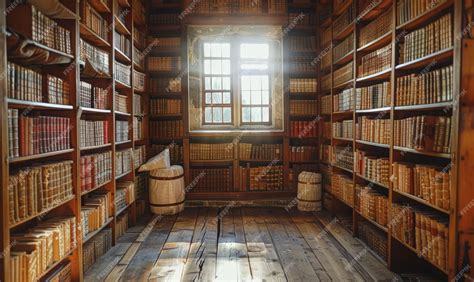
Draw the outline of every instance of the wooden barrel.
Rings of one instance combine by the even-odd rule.
[[[321,211],[322,206],[321,183],[321,174],[303,171],[299,174],[298,179],[298,190],[297,194],[298,210],[303,211]]]
[[[152,170],[150,173],[149,199],[151,212],[155,214],[166,215],[175,214],[181,212],[184,208],[185,197],[184,176],[184,171],[182,167],[174,165],[168,168]]]

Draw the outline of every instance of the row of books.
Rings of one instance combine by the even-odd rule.
[[[135,70],[133,72],[134,86],[134,90],[142,92],[145,91],[146,77],[147,76],[143,73],[142,73]]]
[[[116,151],[115,174],[116,176],[120,176],[124,174],[128,173],[132,171],[132,167],[133,153],[132,148],[121,151]]]
[[[104,89],[99,87],[94,87],[90,84],[81,80],[79,87],[80,97],[79,102],[81,107],[91,108],[98,109],[109,109],[109,93],[108,89]]]
[[[321,33],[320,38],[321,42],[321,46],[327,48],[327,47],[332,41],[332,28],[330,27],[327,28],[322,30]],[[329,55],[332,52],[328,52]],[[322,48],[323,50],[326,48]]]
[[[367,76],[384,71],[391,67],[392,47],[393,45],[389,44],[379,49],[369,53],[361,58],[361,62],[358,68],[358,77],[363,77]]]
[[[134,25],[133,29],[134,45],[136,45],[138,46],[140,50],[144,50],[146,48],[147,44],[146,33],[143,33],[139,28],[138,30],[137,25]]]
[[[170,160],[172,164],[177,164],[183,162],[183,147],[178,144],[174,143],[171,145],[166,145],[152,144],[151,151],[151,155],[155,155],[167,148],[169,149],[170,156]]]
[[[332,84],[332,75],[333,74],[329,73],[328,74],[321,77],[321,90],[326,92],[327,91],[331,90]]]
[[[135,201],[135,195],[136,197],[134,182],[130,181],[120,181],[122,182],[117,182],[117,186],[115,196],[115,208],[116,214],[120,211],[126,208]]]
[[[303,12],[299,11],[301,12],[292,12],[288,13],[288,22],[291,26],[291,24],[296,24],[299,26],[306,26],[315,25],[316,23],[316,18],[314,13]]]
[[[182,111],[182,100],[180,99],[151,99],[150,102],[150,114],[153,115],[174,114],[180,114]]]
[[[88,234],[97,230],[104,226],[109,219],[113,216],[112,209],[112,193],[109,191],[102,191],[98,192],[94,192],[86,198],[84,198],[81,204],[81,215],[82,237],[86,238]]]
[[[353,121],[351,120],[345,120],[337,122],[333,122],[332,127],[333,137],[338,138],[345,138],[352,139],[353,137]]]
[[[114,47],[119,51],[125,55],[126,57],[131,58],[131,54],[132,50],[131,43],[127,36],[120,33],[114,30]]]
[[[354,21],[355,17],[354,8],[352,4],[342,13],[342,14],[333,21],[333,34],[336,35],[340,34],[346,27]]]
[[[316,39],[314,36],[290,36],[286,39],[288,39],[287,43],[288,49],[292,52],[302,52],[313,51],[317,50],[317,46]]]
[[[19,109],[8,109],[8,131],[9,157],[14,158],[22,156],[26,156],[35,155],[65,150],[70,148],[70,119],[68,118],[47,116],[29,117],[19,113]]]
[[[317,121],[316,119],[312,121],[290,121],[290,133],[291,137],[297,137],[301,138],[308,137],[317,137],[318,135]]]
[[[290,146],[289,155],[290,162],[291,161],[295,162],[304,161],[316,161],[318,157],[318,152],[317,147],[313,146]]]
[[[169,49],[174,48],[180,48],[181,44],[181,38],[179,37],[163,37],[161,38],[151,38],[150,41],[151,41],[150,44],[153,44],[154,48],[158,49],[163,48]]]
[[[356,139],[359,140],[381,144],[390,144],[391,128],[391,123],[390,119],[384,119],[376,117],[365,116],[357,117],[356,132]]]
[[[323,49],[322,53],[321,54],[321,60],[320,58],[321,64],[321,70],[323,70],[327,72],[332,64],[332,53],[327,49]],[[328,48],[327,46],[326,48]]]
[[[233,159],[233,143],[218,143],[210,144],[194,143],[190,143],[190,160],[226,160]]]
[[[332,112],[332,97],[331,95],[321,96],[321,113],[324,114],[330,115]]]
[[[47,274],[44,277],[44,281],[72,281],[72,263],[67,259],[66,259]],[[11,280],[14,281],[26,281],[21,279],[20,279],[18,280]]]
[[[67,254],[77,246],[77,241],[76,234],[77,230],[75,217],[67,216],[61,217],[54,217],[43,221],[33,228],[26,231],[20,234],[13,234],[10,238],[12,242],[9,251],[11,258],[10,278],[14,281],[38,281],[48,269],[65,258]]]
[[[372,181],[385,186],[387,188],[390,184],[390,163],[389,158],[385,157],[373,156],[368,152],[356,150],[355,155],[355,172],[360,175]]]
[[[453,100],[453,66],[451,65],[443,68],[420,73],[421,74],[412,74],[400,77],[397,78],[397,86],[396,105],[398,106],[439,103]]]
[[[112,151],[90,155],[82,156],[80,160],[81,191],[85,192],[91,190],[104,184],[108,182],[112,179]]]
[[[404,36],[404,42],[400,44],[400,63],[406,63],[445,49],[452,47],[453,42],[452,16],[450,13],[443,16],[437,20],[424,27],[409,33]]]
[[[359,238],[372,250],[381,258],[386,262],[388,258],[388,245],[387,236],[385,232],[375,227],[370,223],[363,221],[359,221],[357,227],[357,237]]]
[[[180,24],[179,14],[173,13],[160,13],[158,14],[150,14],[149,19],[149,24],[152,25],[176,25]]]
[[[26,4],[24,5],[18,5],[7,14],[7,18],[8,26],[30,39],[51,48],[67,54],[72,54],[71,39],[71,32],[44,14],[33,5]],[[18,21],[21,17],[26,17],[25,21]]]
[[[181,57],[147,57],[148,70],[151,71],[175,71],[180,70],[181,66]]]
[[[356,109],[359,110],[373,109],[385,107],[390,107],[391,103],[391,86],[390,82],[384,82],[382,83],[373,85],[365,87],[357,88],[356,91]]]
[[[72,160],[39,166],[35,166],[12,173],[9,178],[9,188],[8,186],[10,218],[9,219],[11,225],[32,217],[39,214],[43,211],[56,206],[71,198],[74,194],[72,180]]]
[[[353,90],[351,89],[346,89],[341,92],[340,93],[333,96],[333,111],[336,112],[350,111],[353,110]]]
[[[80,42],[80,59],[84,62],[88,61],[92,64],[96,71],[105,74],[110,74],[109,63],[109,54],[106,52],[92,45],[85,41],[81,37]]]
[[[313,116],[317,114],[317,107],[318,105],[316,100],[290,100],[290,115],[313,115]]]
[[[399,163],[397,162],[393,164],[393,181],[395,190],[410,194],[424,200],[429,203],[445,210],[449,210],[450,206],[451,173],[448,167],[442,168],[428,165],[408,163]]]
[[[332,123],[329,121],[323,121],[319,124],[321,124],[322,130],[322,136],[327,139],[331,139],[332,137]]]
[[[354,196],[353,182],[351,178],[345,175],[336,174],[332,174],[331,176],[331,180],[330,191],[335,197],[352,207],[353,206]]]
[[[144,113],[144,109],[143,111],[145,105],[142,103],[144,100],[141,95],[133,93],[133,111],[135,115],[139,115]]]
[[[191,181],[195,184],[191,191],[194,192],[229,192],[233,191],[233,183],[232,168],[190,168]]]
[[[140,146],[138,146],[133,150],[133,154],[134,168],[136,169],[146,162],[146,146],[144,145]]]
[[[129,123],[128,121],[124,121],[116,120],[115,137],[115,141],[118,142],[123,142],[128,141],[130,140],[129,135]]]
[[[160,138],[173,138],[182,136],[184,131],[183,130],[183,121],[181,120],[173,120],[171,121],[150,121],[150,137],[155,139]]]
[[[98,121],[84,120],[80,119],[80,147],[83,148],[88,147],[99,146],[107,144],[110,142],[108,134],[109,130],[109,126],[108,121]]]
[[[252,167],[249,166],[245,167],[240,167],[241,183],[241,187],[243,191],[278,191],[284,189],[283,180],[283,166],[270,164],[266,166]]]
[[[292,72],[315,72],[316,70],[317,64],[313,63],[314,57],[315,56],[303,55],[293,55],[291,58],[290,62],[288,64],[288,69]]]
[[[151,78],[149,81],[149,88],[151,93],[158,93],[155,95],[170,93],[179,93],[182,91],[181,84],[181,78]]]
[[[365,46],[367,44],[375,40],[388,33],[392,31],[392,8],[387,9],[376,18],[365,26],[361,28],[359,38],[359,47]]]
[[[354,168],[354,155],[352,151],[352,147],[350,146],[344,146],[346,147],[338,146],[332,146],[332,149],[330,153],[331,154],[330,156],[332,160],[331,162],[332,164],[345,169],[352,171]]]
[[[319,158],[321,161],[327,164],[331,163],[331,159],[332,149],[331,145],[325,144],[321,144]]]
[[[119,82],[127,86],[131,86],[131,66],[126,65],[115,61],[114,64],[114,79]]]
[[[135,176],[134,182],[135,188],[135,197],[137,200],[142,199],[146,199],[148,196],[148,188],[149,178],[148,173],[137,173]]]
[[[115,229],[115,239],[118,240],[121,236],[125,234],[126,231],[129,227],[129,216],[128,212],[124,212],[124,213],[118,216],[116,220]]]
[[[141,117],[133,117],[133,139],[136,140],[141,140],[144,138],[143,131],[143,121]]]
[[[224,13],[247,14],[262,13],[265,9],[269,13],[281,14],[286,13],[287,9],[286,1],[282,0],[269,0],[265,8],[262,1],[246,0],[201,0],[195,4],[195,8],[192,9],[192,13],[200,14],[213,13]]]
[[[87,1],[82,3],[83,7],[81,15],[81,22],[87,27],[104,40],[108,41],[108,34],[109,30],[107,21],[103,18],[99,12],[97,12]]]
[[[433,9],[447,1],[448,0],[434,0],[430,1],[422,0],[401,0],[397,2],[397,25],[402,24],[428,11]]]
[[[88,271],[93,264],[103,255],[112,248],[112,228],[105,228],[92,238],[83,245],[82,257],[83,269],[84,273]]]
[[[333,51],[333,62],[336,62],[354,50],[354,33],[351,33],[350,35],[346,37],[343,41],[334,46]]]
[[[419,208],[406,205],[393,203],[391,213],[396,216],[396,220],[391,221],[392,235],[400,240],[416,249],[417,254],[443,269],[448,269],[448,255],[449,231],[448,220],[434,213],[429,212]]]
[[[451,117],[439,116],[417,116],[395,121],[394,126],[394,145],[396,146],[414,149],[420,151],[446,153],[450,153],[451,143]]]
[[[239,155],[240,159],[255,160],[281,160],[283,157],[283,151],[282,144],[259,144],[243,143],[239,143]]]
[[[290,79],[290,93],[300,93],[300,92],[304,93],[308,93],[308,92],[312,93],[317,92],[317,79],[309,78],[303,78],[299,79]]]
[[[137,48],[134,45],[133,48],[133,63],[138,66],[142,69],[145,69],[145,57],[146,57],[145,53],[141,51]]]
[[[115,92],[114,109],[116,111],[124,113],[128,113],[129,112],[128,107],[128,99],[127,95],[122,95],[117,92]]]
[[[8,61],[7,66],[7,78],[8,82],[7,95],[10,99],[15,99],[36,102],[44,102],[43,91],[43,78],[42,74],[38,72],[33,70],[16,64]]]
[[[136,23],[135,25],[141,26],[145,25],[146,21],[146,16],[147,14],[145,6],[143,2],[144,1],[134,1],[132,7],[132,11],[134,22]]]
[[[365,187],[361,185],[356,185],[355,189],[356,193],[356,208],[360,213],[363,216],[383,226],[388,226],[388,197],[367,186]]]
[[[333,72],[333,80],[334,86],[338,86],[349,81],[354,78],[353,66],[353,62],[351,60],[351,62]]]

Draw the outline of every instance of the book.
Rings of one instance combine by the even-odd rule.
[[[150,138],[154,139],[163,138],[180,138],[183,134],[183,121],[181,120],[159,121],[155,121],[151,120],[149,123],[150,127],[149,126],[150,134]]]
[[[128,58],[132,57],[131,56],[132,49],[131,48],[131,43],[129,39],[128,39],[126,35],[120,33],[115,30],[114,31],[114,48],[116,48],[116,52],[120,52]]]
[[[95,87],[88,83],[80,80],[79,90],[80,94],[79,102],[81,107],[89,108],[102,109],[109,109],[109,89],[104,89],[99,87]]]
[[[354,196],[353,182],[352,179],[347,176],[338,174],[332,174],[331,177],[331,183],[330,190],[328,191],[332,192],[330,193],[343,202],[352,207],[353,206]]]
[[[146,75],[143,73],[142,73],[135,70],[133,72],[134,86],[134,90],[137,91],[143,92],[145,91]]]
[[[357,228],[357,237],[361,239],[365,244],[381,258],[386,261],[388,258],[388,245],[387,236],[385,232],[375,227],[370,223],[363,221],[359,221]]]
[[[9,149],[8,153],[8,157],[11,158],[17,158],[20,156],[19,137],[19,110],[17,109],[8,109],[8,149]]]
[[[140,146],[136,146],[133,151],[133,155],[134,167],[135,169],[139,168],[142,164],[144,164],[146,160],[146,146],[144,145]]]
[[[313,146],[290,146],[289,151],[289,157],[290,161],[296,162],[303,161],[313,161],[315,162],[318,158],[318,152],[317,147]]]
[[[336,112],[352,111],[353,109],[353,90],[351,89],[346,89],[339,93],[340,94],[335,94],[333,97],[333,111]]]
[[[82,238],[85,239],[87,238],[89,234],[99,229],[104,226],[113,215],[112,208],[112,193],[109,191],[95,191],[82,200],[81,207],[81,226]]]
[[[191,168],[190,171],[191,181],[196,184],[191,189],[192,192],[233,192],[233,184],[232,167],[228,168]]]
[[[82,148],[98,146],[104,145],[110,143],[108,134],[109,130],[109,125],[108,121],[100,121],[82,120],[81,118],[80,123],[80,147]]]
[[[316,100],[290,100],[290,115],[301,115],[316,116],[317,114],[317,109],[318,105]]]
[[[332,99],[331,95],[324,95],[326,96],[321,96],[321,106],[320,110],[322,114],[325,114],[330,115],[332,112]]]
[[[345,138],[352,139],[353,137],[353,121],[351,120],[345,120],[338,122],[334,122],[332,123],[332,127],[333,137],[338,138]]]
[[[333,47],[333,62],[337,62],[348,54],[354,51],[354,33],[352,33],[340,42]]]
[[[359,47],[362,47],[374,41],[387,33],[391,32],[393,26],[392,25],[393,12],[392,8],[388,8],[375,19],[366,25],[361,28],[359,38]]]
[[[131,66],[126,65],[116,61],[114,61],[114,79],[119,82],[127,86],[131,86]]]
[[[336,35],[340,34],[348,25],[353,23],[354,19],[355,19],[354,6],[351,4],[344,12],[333,21],[333,34]]]
[[[243,143],[238,143],[239,156],[240,160],[282,160],[283,156],[283,149],[282,144],[261,144]],[[232,143],[228,144],[232,146]]]
[[[397,25],[402,24],[430,10],[434,9],[438,6],[446,2],[446,0],[434,0],[430,1],[418,0],[401,0],[397,2]]]
[[[358,110],[375,109],[385,107],[390,107],[391,103],[391,87],[390,82],[385,82],[373,85],[365,87],[356,88],[356,109]],[[399,88],[397,90],[397,96],[400,92]]]
[[[149,84],[150,92],[155,93],[157,93],[154,95],[166,94],[171,93],[181,93],[182,90],[181,85],[181,78],[177,77],[178,78],[152,78],[149,80]]]
[[[362,116],[357,118],[356,129],[356,139],[364,141],[387,145],[390,144],[391,126],[390,119],[383,119],[382,116],[370,117],[372,116]]]
[[[366,152],[361,150],[356,150],[355,155],[355,172],[359,175],[376,183],[389,187],[390,183],[390,175],[389,171],[390,165],[389,158],[385,157],[375,156],[371,156],[370,152]]]
[[[302,78],[300,79],[290,79],[290,86],[289,84],[290,89],[290,93],[300,93],[313,92],[317,92],[317,79],[309,78]]]
[[[240,167],[240,173],[241,183],[245,183],[246,191],[275,191],[284,190],[283,183],[283,166],[279,165],[274,165],[251,167],[248,163],[247,167]]]
[[[210,144],[194,143],[190,143],[190,160],[229,160],[233,159],[233,152],[234,143],[214,143]]]
[[[328,164],[331,162],[332,158],[331,153],[332,155],[332,148],[330,145],[326,144],[322,144],[320,147],[319,159],[323,162],[327,164]]]
[[[159,38],[150,38],[149,40],[149,44],[153,44],[153,48],[156,49],[171,49],[180,48],[181,46],[181,38],[179,37],[163,37]]]
[[[105,74],[110,74],[109,65],[109,54],[106,52],[92,45],[85,41],[81,37],[80,42],[80,60],[84,62],[89,61],[93,66],[97,72]]]
[[[331,159],[331,164],[348,170],[353,171],[354,169],[354,155],[350,146],[345,147],[339,146],[332,146],[331,155],[332,161]]]
[[[148,195],[148,189],[149,177],[148,173],[137,173],[135,176],[134,182],[135,188],[135,198],[138,199],[147,199]]]
[[[293,55],[292,54],[291,59],[288,63],[288,68],[290,72],[316,72],[316,69],[317,65],[314,61],[314,56],[306,55]]]
[[[141,117],[133,117],[133,138],[135,141],[142,140],[143,140],[144,136],[143,135],[143,121]]]
[[[81,155],[80,162],[81,191],[85,192],[91,190],[104,184],[112,180],[112,151],[102,153],[82,156]]]
[[[333,82],[335,86],[338,86],[351,80],[354,78],[353,67],[353,63],[352,61],[338,69],[334,70],[333,75]]]
[[[116,151],[115,170],[115,172],[116,178],[121,176],[132,171],[133,152],[131,148],[124,150],[120,151]]]
[[[124,121],[116,120],[115,133],[115,141],[118,142],[123,142],[130,141],[129,134],[129,123],[128,121]]]
[[[293,137],[303,138],[306,137],[317,137],[318,135],[318,128],[317,123],[318,125],[317,119],[316,119],[312,121],[290,121],[290,136]]]
[[[138,49],[137,47],[133,46],[133,63],[141,69],[144,70],[145,68],[145,60],[146,54]]]
[[[129,103],[127,95],[121,95],[120,93],[116,92],[115,93],[114,110],[117,112],[125,113],[129,113],[128,107],[129,109]]]
[[[181,68],[181,57],[158,57],[148,56],[147,59],[148,70],[151,71],[179,71]]]
[[[323,75],[321,78],[321,91],[327,92],[331,90],[332,84],[332,75],[330,72],[329,74]]]
[[[357,184],[355,188],[356,193],[355,208],[359,211],[361,215],[383,226],[388,227],[388,199],[387,195],[382,194],[368,186],[363,186]]]
[[[135,201],[135,189],[134,182],[130,181],[119,181],[121,182],[117,182],[117,186],[115,196],[115,209],[117,215],[121,210],[122,210],[126,208]]]
[[[140,115],[140,116],[144,115],[145,111],[144,112],[145,105],[141,102],[145,100],[143,100],[141,95],[133,93],[133,109],[134,115]]]
[[[379,49],[369,53],[366,55],[362,56],[360,64],[358,67],[358,76],[359,78],[367,76],[381,72],[387,70],[391,68],[392,47],[391,43]]]
[[[106,228],[101,231],[91,239],[84,244],[83,247],[82,261],[83,265],[83,271],[85,272],[90,269],[91,266],[102,256],[109,250],[112,248],[112,228]]]
[[[107,41],[108,39],[108,34],[109,30],[107,21],[102,17],[100,13],[93,8],[88,2],[81,2],[81,22],[93,32],[97,35],[103,39]]]
[[[128,212],[125,212],[116,217],[118,218],[116,220],[115,236],[116,240],[126,233],[125,232],[129,227],[129,216]]]
[[[157,13],[155,14],[150,14],[149,19],[149,24],[152,25],[179,25],[180,23],[179,14],[173,13]]]
[[[150,114],[153,115],[158,115],[177,114],[181,114],[182,112],[182,99],[151,99],[150,102]]]
[[[151,151],[151,155],[155,155],[159,153],[165,149],[169,149],[170,155],[170,160],[172,164],[179,164],[183,162],[183,146],[174,142],[173,144],[167,145],[152,144]]]
[[[313,36],[288,36],[287,41],[288,50],[292,52],[296,52],[313,51],[317,50],[316,38]]]

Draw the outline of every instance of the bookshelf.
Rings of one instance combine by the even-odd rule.
[[[458,221],[456,195],[460,195],[462,187],[456,185],[458,168],[456,153],[459,148],[457,143],[459,109],[455,105],[459,98],[451,93],[459,93],[460,38],[452,38],[453,31],[459,30],[462,5],[455,1],[440,1],[410,18],[402,18],[400,1],[378,1],[369,5],[369,1],[358,0],[334,3],[322,1],[318,9],[332,11],[331,16],[320,25],[321,41],[320,50],[327,50],[322,55],[319,77],[321,88],[319,97],[322,121],[327,129],[322,135],[330,138],[321,138],[320,170],[323,174],[324,199],[333,199],[328,206],[333,215],[345,222],[352,233],[366,243],[390,269],[396,272],[419,271],[412,265],[424,265],[435,277],[446,279],[454,277],[461,262],[455,258],[459,251],[456,225]],[[408,243],[396,235],[397,228],[396,215],[405,206],[413,207],[413,216],[420,214],[429,215],[429,219],[445,229],[436,231],[447,238],[439,254],[443,259],[424,252],[427,247],[417,242]],[[389,224],[382,224],[359,210],[360,200],[374,193],[383,197],[389,203],[383,208],[371,207],[389,214]],[[433,137],[434,147],[427,143],[419,146],[414,145],[421,137],[413,136],[408,137],[401,134],[415,126],[417,121],[434,119],[426,123],[438,128],[438,135]],[[409,46],[415,32],[435,33],[443,25],[450,28],[451,32],[441,31],[435,35],[426,35],[425,40],[438,40],[439,44],[425,43],[427,53],[418,52]],[[396,180],[413,178],[413,187],[440,191],[438,196],[432,196],[433,190],[407,192],[407,185]],[[344,185],[353,195],[353,202],[348,202],[341,192],[340,177],[344,177],[350,185]],[[356,155],[353,169],[340,163],[346,156],[347,151]],[[340,92],[349,94],[347,111],[341,111],[340,107],[345,105]],[[437,120],[447,120],[442,135]],[[339,70],[352,62],[353,72]],[[417,86],[412,84],[410,76],[423,81]],[[400,145],[400,137],[410,138],[407,145]],[[403,170],[395,170],[396,164],[409,165]],[[428,179],[439,179],[436,185],[427,183]],[[424,96],[425,91],[439,94],[428,97]],[[399,127],[410,120],[414,125]],[[378,132],[390,132],[385,137]],[[417,90],[418,96],[413,96],[413,89]],[[411,59],[402,60],[403,54]],[[378,238],[378,243],[373,245],[374,238]],[[444,42],[443,35],[451,39]],[[373,178],[383,176],[384,181]],[[442,181],[447,181],[444,190]],[[371,188],[362,193],[364,187]],[[365,200],[365,205],[373,202]],[[434,169],[428,177],[430,169]]]
[[[116,162],[115,157],[116,151],[147,146],[147,110],[143,105],[147,104],[148,95],[145,87],[146,77],[142,76],[136,92],[140,94],[142,105],[134,105],[139,99],[133,99],[135,84],[132,70],[144,71],[144,67],[139,61],[139,53],[133,52],[134,28],[146,33],[146,24],[142,2],[134,1],[125,6],[115,1],[83,0],[75,2],[58,0],[58,13],[52,14],[46,7],[8,2],[0,7],[3,12],[12,5],[5,17],[1,17],[2,25],[6,23],[8,32],[1,35],[3,46],[10,49],[1,48],[3,70],[7,79],[3,79],[2,104],[1,116],[7,126],[7,120],[16,121],[26,144],[12,140],[9,147],[7,136],[13,132],[2,125],[2,135],[5,139],[2,148],[2,180],[5,187],[12,187],[15,191],[21,191],[22,175],[38,175],[41,170],[45,173],[49,170],[55,175],[54,168],[64,171],[62,182],[69,183],[70,190],[56,199],[42,199],[42,204],[25,214],[22,210],[12,222],[9,216],[9,189],[4,189],[2,196],[3,215],[2,220],[2,247],[9,254],[3,257],[0,280],[10,281],[18,255],[10,238],[41,225],[44,220],[54,220],[59,217],[70,216],[75,219],[70,223],[77,231],[70,247],[57,259],[48,264],[34,279],[44,279],[59,269],[69,270],[73,281],[83,281],[83,246],[103,230],[108,229],[115,235],[118,227],[117,217],[127,211],[129,224],[133,225],[136,220],[135,200],[121,210],[116,212],[114,198],[117,184],[115,172]],[[93,199],[93,195],[109,192],[107,204],[110,208],[110,215],[101,226],[83,237],[81,231],[83,204]],[[24,16],[19,17],[18,13],[30,13],[32,19],[38,11],[47,17],[45,25],[49,23],[58,41],[50,37],[42,37],[28,29],[29,25]],[[97,171],[92,184],[84,188],[83,162],[86,156],[96,161]],[[115,138],[116,121],[123,121],[129,128],[127,142],[118,142]],[[48,135],[29,131],[32,125],[42,126],[42,118],[57,128]],[[36,92],[21,89],[27,85],[13,83],[11,73],[23,73],[31,78],[28,86]],[[115,105],[115,91],[127,97],[126,113],[116,112]],[[115,61],[129,67],[129,72],[118,80],[114,68]],[[25,55],[13,48],[23,42],[35,53],[26,60]],[[88,136],[81,137],[86,127],[84,121],[100,124],[98,132],[87,132]],[[131,170],[121,175],[121,180],[134,181],[136,174],[130,159]],[[134,137],[134,117],[141,119],[142,128],[139,139]],[[130,42],[127,50],[117,37],[120,33]],[[100,55],[85,57],[81,48]],[[121,16],[114,15],[119,9],[130,9]],[[111,246],[115,244],[116,236],[111,236]],[[19,182],[12,182],[16,174]],[[33,202],[41,200],[29,196]],[[140,157],[138,162],[143,162],[145,157]],[[50,189],[46,185],[41,189]]]

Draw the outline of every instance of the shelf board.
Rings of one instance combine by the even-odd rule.
[[[131,8],[131,4],[130,4],[129,0],[118,0],[117,3],[123,8]]]
[[[83,107],[79,107],[79,111],[81,111],[81,113],[90,114],[110,114],[111,112],[111,110],[103,109],[99,109]]]
[[[178,55],[182,52],[181,47],[182,46],[175,46],[173,47],[157,47],[153,48],[151,52],[150,51],[150,56],[156,55],[169,54],[173,54]]]
[[[339,90],[337,89],[345,88],[349,86],[354,83],[354,79],[351,79],[347,81],[334,86],[333,87],[334,90]]]
[[[81,196],[85,195],[100,189],[106,186],[107,185],[112,182],[112,180],[108,180],[108,181],[89,190],[83,191],[81,192]]]
[[[226,160],[191,160],[190,163],[191,166],[225,166],[234,164],[232,159],[228,159]]]
[[[346,142],[353,142],[353,139],[351,138],[335,137],[333,137],[334,140]]]
[[[152,4],[153,9],[178,9],[182,8],[182,6],[180,2],[178,1],[174,3],[162,3],[159,1],[153,1]]]
[[[344,65],[350,61],[352,61],[354,57],[354,53],[356,53],[352,50],[333,63],[334,66],[340,66]]]
[[[124,53],[116,47],[114,47],[115,53],[115,59],[120,62],[124,64],[129,65],[132,63],[131,58]]]
[[[114,111],[114,114],[117,115],[126,117],[130,117],[132,115],[129,113],[127,113],[119,111]]]
[[[355,24],[356,23],[352,22],[350,24],[345,27],[342,31],[337,34],[333,36],[333,42],[334,40],[339,41],[344,39],[348,36],[354,31]]]
[[[400,195],[415,201],[421,204],[429,207],[436,210],[449,216],[450,215],[449,211],[446,210],[428,202],[427,201],[416,196],[411,194],[394,189],[393,190],[394,192]]]
[[[349,111],[343,111],[333,112],[332,115],[341,116],[349,116],[353,115],[353,111],[351,110],[347,110]]]
[[[330,165],[334,167],[350,173],[354,173],[353,170],[348,169],[334,164],[332,164]]]
[[[49,266],[48,266],[46,270],[37,277],[37,281],[44,281],[40,278],[42,278],[50,272],[56,267],[60,264],[67,258],[73,254],[76,250],[76,247],[74,247],[66,253],[61,259]]]
[[[310,96],[316,98],[318,94],[317,92],[289,92],[290,96],[290,97],[295,96]]]
[[[447,153],[429,152],[419,151],[414,149],[406,148],[398,146],[394,146],[394,150],[402,152],[410,153],[427,156],[434,157],[449,159],[451,159],[451,154]]]
[[[316,164],[320,162],[318,160],[308,161],[301,160],[299,161],[294,161],[290,160],[290,162],[289,160],[290,164]]]
[[[116,142],[115,145],[117,146],[126,144],[131,143],[132,143],[132,140],[125,140],[127,141]]]
[[[85,39],[91,43],[96,46],[108,48],[112,47],[111,46],[111,44],[105,39],[101,37],[83,23],[81,21],[80,26],[80,34],[81,38]]]
[[[148,71],[148,75],[151,77],[155,77],[170,76],[178,76],[181,72],[181,70],[170,70],[168,71]]]
[[[181,31],[181,25],[152,25],[150,26],[149,27],[149,31],[150,35],[158,35],[159,33],[172,32],[176,32],[176,33]]]
[[[391,71],[392,69],[391,68],[384,70],[367,76],[361,77],[356,79],[356,82],[360,82],[375,81],[379,80],[388,79],[390,78]]]
[[[98,0],[89,0],[88,3],[97,11],[101,13],[109,13],[111,12],[110,8],[106,5],[107,4],[102,2],[104,1]]]
[[[451,101],[447,102],[438,103],[430,104],[413,105],[403,106],[397,106],[393,109],[396,111],[403,111],[422,110],[427,110],[446,109],[450,108],[449,109],[453,107],[453,103],[454,102]]]
[[[80,147],[80,151],[87,151],[101,149],[111,147],[112,144],[110,143],[108,143],[106,144],[94,146],[92,146],[81,148]]]
[[[386,233],[388,233],[388,228],[365,216],[361,213],[355,209],[354,209],[358,215],[378,228]]]
[[[372,142],[360,140],[356,140],[356,143],[361,144],[377,147],[389,149],[390,147],[390,145],[386,144],[384,144]]]
[[[41,55],[41,62],[35,62],[35,60],[32,60],[31,56],[27,56],[23,54],[15,54],[9,56],[8,59],[14,62],[25,65],[62,65],[64,66],[69,64],[74,61],[74,56],[47,46],[35,41],[27,39],[22,42],[22,49],[28,50],[28,54],[33,53],[36,55]],[[15,46],[11,46],[12,50],[16,50],[16,44]],[[48,58],[48,62],[44,62],[44,57]],[[7,45],[9,44],[10,40],[7,40]],[[10,46],[7,46],[8,50],[10,50]],[[59,60],[62,63],[58,63]]]
[[[369,21],[377,17],[386,10],[383,9],[392,4],[392,1],[388,0],[382,0],[377,3],[377,1],[374,1],[369,4],[370,8],[371,9],[366,9],[364,10],[360,13],[356,17],[358,21]],[[375,5],[372,4],[376,3],[375,4]]]
[[[373,113],[386,112],[390,112],[391,108],[392,107],[381,107],[383,108],[368,109],[360,110],[356,110],[356,114]]]
[[[452,0],[446,0],[444,2],[420,15],[404,23],[397,26],[395,30],[406,30],[410,31],[416,29],[421,26],[425,24],[431,19],[435,19],[436,17],[435,16],[441,13],[448,8],[452,6],[453,6],[454,1]]]
[[[429,64],[433,62],[439,63],[445,61],[449,60],[453,58],[454,49],[455,48],[451,47],[431,54],[412,61],[400,64],[396,66],[397,71],[398,70],[413,70],[425,67]]]
[[[130,32],[123,22],[115,15],[114,16],[115,26],[115,30],[120,33],[126,36],[131,36],[131,34]]]
[[[125,211],[130,207],[131,207],[131,205],[135,202],[131,202],[133,203],[128,204],[123,208],[119,210],[115,213],[115,216],[117,216],[124,212]]]
[[[178,113],[176,114],[164,114],[154,115],[150,115],[150,119],[169,119],[173,118],[177,119],[178,118],[182,118],[183,116],[183,114],[182,113]]]
[[[8,107],[10,108],[27,109],[36,109],[41,110],[39,109],[52,110],[73,110],[73,106],[72,105],[68,105],[54,104],[42,102],[36,102],[20,100],[15,99],[7,98]]]
[[[116,88],[121,89],[131,89],[131,86],[123,83],[119,81],[116,79],[114,79],[115,84]]]
[[[65,149],[67,150],[63,150],[52,152],[40,154],[35,155],[25,156],[15,158],[11,158],[9,159],[9,163],[11,164],[28,161],[41,159],[44,158],[66,154],[73,152],[74,152],[74,149]]]
[[[357,51],[358,53],[375,51],[375,50],[379,49],[384,46],[388,45],[391,41],[392,37],[392,31],[390,31],[376,39],[358,48]]]
[[[271,159],[239,159],[239,162],[244,162],[265,163],[280,163],[284,161],[277,159],[279,160]]]
[[[122,174],[115,177],[115,180],[118,180],[123,177],[126,176],[132,172],[134,170],[130,170],[130,171],[123,173]]]
[[[96,235],[99,233],[113,221],[113,217],[110,217],[103,225],[96,230],[93,231],[87,234],[86,237],[83,238],[82,243],[83,244],[90,240],[91,239]]]
[[[75,199],[75,196],[73,195],[68,198],[67,198],[63,201],[62,202],[52,206],[52,207],[45,209],[38,213],[25,219],[19,221],[15,223],[10,225],[10,229],[14,228],[32,220],[36,218],[38,218],[63,205]]]
[[[330,194],[330,196],[331,194],[333,198],[344,204],[352,209],[353,207],[354,206],[350,203],[349,203],[342,199],[337,196],[330,191],[326,190],[326,192]]]
[[[385,185],[370,179],[364,176],[357,173],[355,173],[356,176],[364,180],[372,183],[378,186],[386,189],[389,190],[389,187],[385,186]]]

